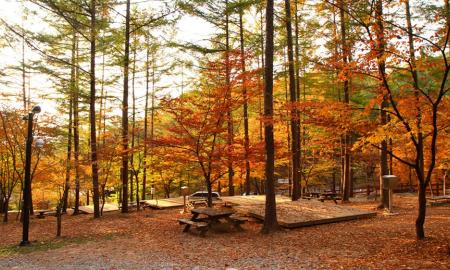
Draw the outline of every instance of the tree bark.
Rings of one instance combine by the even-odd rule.
[[[210,178],[207,178],[206,180],[206,184],[208,193],[207,202],[208,207],[212,207],[213,206],[212,203],[212,186]]]
[[[22,64],[22,92],[23,104],[23,108],[25,112],[28,111],[27,101],[26,88],[26,76],[25,49],[25,29],[22,24],[23,31],[22,32]]]
[[[261,77],[261,94],[259,97],[259,114],[260,118],[259,125],[259,137],[261,142],[264,140],[263,135],[264,137],[263,126],[263,105],[264,93],[265,71],[265,56],[264,35],[264,25],[263,8],[261,8],[260,13],[260,34],[261,60],[261,70],[262,68]]]
[[[57,226],[57,230],[56,237],[60,237],[61,236],[62,226],[62,202],[60,201],[59,200],[56,210]],[[66,193],[66,190],[64,190],[64,193]]]
[[[265,58],[266,60],[265,75],[264,106],[264,120],[265,142],[266,161],[265,172],[266,179],[265,184],[266,199],[265,206],[265,216],[261,233],[267,234],[279,230],[279,226],[277,220],[275,195],[274,176],[274,160],[275,156],[273,124],[273,78],[274,44],[274,0],[267,0],[266,7],[266,47]]]
[[[128,152],[128,89],[129,57],[130,35],[130,0],[127,0],[126,5],[125,37],[125,44],[124,67],[124,86],[122,106],[122,154],[121,152],[122,160],[121,177],[123,190],[122,195],[122,213],[128,213]]]
[[[299,41],[300,37],[299,32],[299,25],[298,4],[298,0],[294,0],[295,10],[294,8],[295,36],[295,71],[296,85],[295,83],[297,97],[297,101],[300,102],[301,95],[300,78],[300,48]],[[302,157],[302,139],[304,139],[305,129],[305,125],[302,126],[302,119],[300,111],[298,111],[299,135],[298,143],[299,159],[300,159],[298,168],[299,172],[299,195],[301,198],[302,190],[302,175],[303,161],[304,157]],[[302,128],[303,130],[303,136],[302,133]]]
[[[132,51],[133,51],[132,68],[132,113],[131,118],[132,116],[131,139],[131,152],[129,156],[130,166],[131,170],[130,181],[130,201],[134,200],[134,192],[133,182],[135,173],[136,173],[134,165],[134,161],[135,153],[134,149],[135,145],[136,119],[136,105],[135,84],[136,62],[136,46],[133,46]],[[136,181],[136,195],[138,195],[138,186],[137,188],[138,183]]]
[[[300,179],[300,166],[301,152],[299,140],[300,140],[300,134],[299,113],[296,107],[298,99],[296,88],[294,57],[293,47],[292,34],[291,11],[290,0],[285,0],[286,25],[287,37],[288,59],[289,83],[289,88],[291,107],[291,138],[292,165],[293,187],[292,196],[292,200],[295,201],[299,199],[301,191]]]
[[[148,111],[149,89],[149,79],[150,81],[149,74],[150,49],[149,46],[150,46],[149,41],[148,35],[147,34],[146,41],[146,47],[147,45],[146,54],[146,61],[145,68],[146,72],[145,76],[146,80],[146,92],[145,96],[144,119],[144,135],[143,166],[143,170],[142,191],[141,198],[146,201],[146,195],[147,173],[147,163],[148,145],[149,141],[148,140]]]
[[[8,216],[9,212],[8,214],[9,206],[9,198],[7,198],[3,201],[3,205],[2,206],[4,210],[3,221],[5,223],[9,222],[8,221]]]
[[[419,239],[424,239],[425,237],[424,226],[426,214],[426,185],[422,181],[419,185],[418,202],[419,200],[418,216],[416,220],[416,237]]]
[[[424,163],[423,148],[422,119],[422,115],[419,96],[419,81],[416,67],[415,50],[413,32],[410,9],[409,0],[405,0],[405,9],[407,26],[408,36],[409,53],[411,69],[411,74],[413,79],[414,95],[415,93],[417,114],[416,116],[417,140],[418,142],[416,148],[417,153],[416,164],[416,172],[419,182],[419,188],[418,192],[419,202],[418,216],[416,220],[416,236],[419,240],[425,238],[424,225],[426,214],[426,183],[424,183]],[[446,1],[447,5],[448,1]]]
[[[250,145],[249,138],[249,133],[248,110],[248,98],[246,80],[246,75],[245,46],[244,42],[243,19],[243,10],[240,10],[239,17],[240,44],[241,56],[242,87],[244,103],[243,106],[244,128],[244,146],[245,154],[244,152],[245,166],[245,193],[249,196],[251,191],[250,174],[249,148]]]
[[[90,107],[89,111],[90,115],[90,137],[91,159],[92,178],[93,190],[94,216],[94,218],[100,218],[99,199],[99,193],[98,170],[97,145],[96,130],[96,122],[95,105],[96,101],[95,76],[95,68],[96,46],[96,0],[91,0],[91,5],[90,10],[91,14],[90,37],[90,100]]]
[[[79,158],[79,109],[78,105],[79,101],[78,73],[78,68],[75,68],[75,84],[73,100],[73,125],[74,155],[75,177],[75,203],[73,215],[79,214],[80,198],[80,181]],[[74,33],[74,37],[76,45],[76,57],[75,62],[78,66],[78,41],[76,33]]]
[[[232,106],[232,99],[230,83],[231,72],[230,61],[230,53],[229,21],[228,0],[225,0],[225,35],[226,41],[225,56],[226,82],[227,114],[227,135],[228,157],[227,163],[228,169],[228,192],[229,196],[234,196],[234,185],[233,178],[234,174],[233,165],[233,158],[232,154],[234,131],[233,125]]]
[[[287,121],[286,121],[287,147],[288,150],[291,155],[291,158],[289,159],[288,166],[288,186],[289,184],[288,193],[289,197],[292,197],[292,171],[293,173],[292,166],[292,149],[291,145],[290,120],[289,120]],[[284,65],[283,75],[284,79],[285,99],[286,105],[289,101],[289,97],[288,74],[287,67],[288,66]],[[287,49],[286,52],[283,49],[283,63],[287,63]],[[293,110],[287,110],[287,112],[285,118],[288,119],[293,119],[289,117],[290,113]]]
[[[383,5],[382,0],[377,0],[375,10],[375,17],[377,26],[376,29],[376,47],[378,63],[378,68],[381,78],[385,77],[385,72],[386,66],[384,57],[385,51],[384,24],[383,26]],[[386,140],[382,140],[380,147],[380,181],[381,207],[388,208],[388,191],[384,189],[382,176],[389,174],[388,155],[388,145]],[[380,82],[380,87],[383,94],[383,99],[380,105],[380,125],[387,125],[387,114],[386,109],[388,105],[387,96],[385,87],[383,81]]]
[[[75,33],[72,38],[72,52],[71,61],[72,65],[71,70],[70,89],[69,96],[69,112],[68,127],[67,150],[66,171],[64,192],[63,197],[62,212],[65,213],[67,212],[68,202],[68,196],[70,188],[70,180],[71,166],[72,148],[73,126],[73,109],[75,86],[75,77],[76,47],[76,38]]]
[[[4,199],[3,188],[2,183],[0,183],[0,214],[4,213]],[[445,185],[444,186],[445,188]]]
[[[70,183],[71,164],[72,148],[72,110],[73,104],[72,93],[69,101],[70,105],[69,104],[69,109],[68,130],[67,146],[66,167],[65,184],[64,192],[62,200],[63,200],[62,207],[62,213],[66,213],[68,205],[68,199]]]
[[[344,0],[339,0],[340,10],[340,20],[341,36],[342,58],[342,70],[345,78],[343,84],[344,99],[344,103],[349,104],[349,75],[346,71],[349,60],[349,50],[347,42],[346,24],[345,13],[345,5]],[[342,201],[347,202],[349,201],[351,184],[351,176],[350,169],[351,171],[350,158],[351,138],[349,133],[350,132],[346,131],[343,137],[343,150],[344,154],[343,161],[343,180],[342,184],[343,188],[342,193],[343,191]]]

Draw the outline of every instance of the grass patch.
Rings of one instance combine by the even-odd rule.
[[[110,234],[95,235],[75,237],[66,237],[56,238],[51,240],[45,241],[32,241],[29,246],[9,245],[11,246],[0,247],[0,257],[4,257],[19,254],[25,254],[40,251],[44,251],[58,249],[68,245],[74,244],[76,245],[94,241],[106,241],[114,239],[117,234],[109,233]]]

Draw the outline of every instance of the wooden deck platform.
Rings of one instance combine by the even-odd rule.
[[[360,209],[327,202],[322,202],[315,200],[301,200],[294,202],[290,201],[290,199],[286,197],[277,196],[277,216],[279,224],[283,227],[289,228],[293,228],[317,225],[372,217],[376,215],[376,213]],[[235,206],[233,208],[238,212],[261,220],[264,220],[265,200],[265,196],[236,196],[234,197],[222,197],[222,200]]]
[[[81,206],[79,207],[79,211],[85,214],[93,214],[94,212],[94,206],[92,205],[88,205],[86,206]],[[105,204],[103,210],[103,212],[107,212],[118,211],[119,209],[117,205],[115,204]],[[100,207],[101,209],[101,204]]]
[[[450,195],[443,195],[441,196],[435,196],[427,198],[428,201],[430,206],[442,206],[449,205],[450,203]]]
[[[158,209],[158,210],[174,208],[183,208],[184,204],[183,203],[183,198],[181,197],[179,198],[160,199],[156,200],[155,199],[151,200],[144,200],[140,201],[141,203],[142,204],[147,206],[153,209]]]

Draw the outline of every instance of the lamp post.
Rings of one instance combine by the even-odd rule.
[[[27,130],[26,155],[25,164],[25,172],[23,188],[23,201],[22,208],[23,220],[23,224],[22,241],[20,242],[20,246],[26,246],[30,244],[29,239],[29,221],[30,217],[31,195],[31,161],[32,153],[33,131],[33,119],[34,115],[41,112],[41,108],[39,106],[35,106],[23,119],[27,121],[28,125]],[[42,140],[40,140],[40,146],[42,146]]]

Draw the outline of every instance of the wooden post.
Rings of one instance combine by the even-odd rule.
[[[446,196],[446,183],[447,171],[446,169],[444,174],[443,181],[443,195]],[[450,248],[449,251],[450,253]]]
[[[62,220],[60,219],[62,219],[61,215],[63,214],[61,212],[62,208],[61,201],[59,201],[57,207],[56,211],[57,225],[57,231],[56,236],[59,237],[61,236],[61,226]]]

